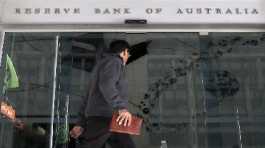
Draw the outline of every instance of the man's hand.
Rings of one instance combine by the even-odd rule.
[[[16,120],[14,120],[13,123],[16,128],[20,130],[26,129],[25,128],[26,125],[20,120],[18,119]]]
[[[78,125],[74,126],[70,132],[70,136],[75,139],[77,139],[82,133],[84,129],[80,126],[76,126]]]
[[[122,125],[123,123],[123,126],[130,126],[131,125],[132,117],[132,116],[130,112],[127,111],[129,110],[123,109],[122,109],[118,111],[119,113],[119,115],[116,121],[116,123],[117,121],[119,125]]]

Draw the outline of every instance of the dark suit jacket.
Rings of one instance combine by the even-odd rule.
[[[87,96],[84,100],[82,105],[80,109],[79,116],[78,124],[82,126],[85,122],[85,118],[93,116],[112,117],[112,112],[116,109],[128,109],[128,85],[125,79],[125,66],[122,59],[116,54],[104,54],[101,60],[96,64],[94,68],[89,91]]]

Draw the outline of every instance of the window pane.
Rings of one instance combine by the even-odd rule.
[[[3,51],[4,52],[2,60],[1,73],[1,101],[5,102],[13,106],[16,111],[17,120],[14,124],[8,120],[1,118],[0,143],[1,147],[9,148],[14,147],[14,148],[43,147],[49,147],[51,109],[53,88],[53,72],[55,52],[55,33],[6,33]],[[19,86],[14,88],[8,88],[7,84],[4,81],[12,82],[15,76],[9,64],[7,69],[4,68],[7,61],[7,55],[9,56],[13,65],[18,78]],[[6,92],[2,92],[3,89]]]
[[[197,33],[135,33],[131,34],[118,32],[107,33],[101,32],[71,32],[69,33],[60,33],[60,46],[58,51],[55,108],[53,140],[54,147],[68,146],[70,148],[76,147],[76,142],[73,138],[69,141],[68,132],[75,124],[79,108],[90,87],[90,80],[96,78],[91,75],[96,62],[101,58],[101,54],[106,51],[111,41],[115,39],[126,39],[131,45],[133,58],[129,59],[126,70],[126,76],[129,86],[129,108],[131,112],[144,118],[144,124],[140,136],[132,136],[137,147],[158,148],[166,144],[168,148],[220,148],[265,147],[262,138],[264,134],[263,127],[264,106],[263,95],[264,85],[265,33],[211,33],[202,36]],[[9,102],[16,108],[18,118],[29,126],[32,131],[45,132],[44,136],[50,137],[50,121],[53,87],[53,74],[55,51],[55,33],[7,33],[5,39],[3,62],[5,64],[6,54],[10,56],[18,75],[20,86],[14,89],[8,89],[6,95],[2,94],[2,101],[7,95]],[[5,119],[1,118],[0,143],[1,147],[15,147],[15,143],[21,142],[21,147],[26,147],[35,140],[28,142],[25,133],[12,125]],[[3,85],[6,73],[2,65],[1,70],[1,89]]]

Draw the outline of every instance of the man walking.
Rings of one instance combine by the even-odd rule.
[[[117,121],[121,126],[130,126],[132,118],[131,114],[128,110],[128,85],[125,79],[125,66],[127,61],[129,57],[129,45],[126,41],[122,40],[116,40],[111,43],[108,52],[103,54],[102,58],[96,65],[93,72],[94,76],[91,82],[91,86],[87,98],[85,98],[81,108],[80,107],[79,119],[77,123],[70,132],[71,137],[78,139],[80,144],[80,148],[104,148],[107,142],[112,148],[136,148],[132,140],[128,134],[117,133],[113,133],[109,131],[109,127],[111,119],[113,112],[118,112],[119,114]]]

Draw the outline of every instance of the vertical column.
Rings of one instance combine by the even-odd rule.
[[[4,37],[5,33],[1,25],[0,26],[0,68],[2,64],[2,57],[3,51]]]
[[[2,60],[2,56],[3,42],[4,35],[1,24],[0,27],[0,68],[1,70]],[[0,137],[4,137],[3,136],[3,128],[4,127],[0,126]],[[3,142],[2,138],[0,138],[0,145],[2,145],[2,140]],[[1,18],[1,13],[0,16]],[[0,100],[1,102],[1,97]]]
[[[208,92],[207,93],[205,88],[208,84],[208,80],[210,77],[210,76],[212,69],[210,56],[209,45],[208,47],[209,40],[208,36],[204,35],[201,35],[200,38],[200,50],[201,60],[200,65],[201,69],[200,76],[202,82],[203,92],[203,111],[206,115],[209,108],[210,99],[212,99],[210,94]]]
[[[201,69],[200,73],[200,77],[202,84],[203,110],[203,114],[204,136],[204,144],[205,148],[209,148],[217,145],[221,147],[222,145],[222,134],[220,131],[218,134],[218,132],[210,134],[210,130],[214,128],[215,129],[220,129],[221,125],[219,121],[213,121],[209,115],[213,113],[218,115],[219,109],[218,96],[216,96],[206,90],[207,87],[210,87],[210,83],[215,83],[208,80],[212,79],[215,75],[215,72],[219,67],[215,64],[219,61],[216,61],[212,55],[209,45],[210,39],[208,35],[204,34],[200,36],[200,49],[201,61],[200,65]]]
[[[209,66],[208,68],[209,62],[209,55],[208,46],[204,43],[208,42],[208,36],[204,35],[205,36],[200,36],[200,49],[201,61],[200,66],[201,68],[200,77],[202,85],[202,89],[203,109],[203,120],[204,136],[203,140],[204,138],[203,144],[205,148],[208,148],[208,137],[207,120],[207,106],[208,96],[205,88],[207,81],[206,82],[209,72]]]
[[[198,148],[198,138],[197,125],[196,108],[196,101],[195,80],[195,74],[194,67],[192,67],[190,72],[187,75],[187,84],[189,89],[188,90],[188,96],[189,100],[188,101],[190,112],[190,138],[191,136],[190,144],[191,148]]]
[[[72,76],[71,75],[72,65],[72,61],[68,59],[64,59],[65,54],[66,55],[72,55],[69,45],[67,41],[64,37],[65,36],[61,36],[59,42],[58,54],[57,73],[57,85],[56,102],[56,106],[54,110],[55,110],[57,114],[55,115],[57,120],[55,121],[54,122],[55,126],[55,130],[58,133],[54,133],[53,139],[55,139],[55,142],[53,143],[53,147],[66,148],[67,148],[67,144],[69,137],[68,138],[69,127],[68,114],[70,94],[70,85]],[[80,86],[80,89],[83,90],[84,83],[85,79],[84,75],[85,63],[85,58],[81,57],[81,80],[83,80],[83,82],[79,82]]]
[[[56,36],[55,45],[55,53],[54,57],[53,74],[53,82],[52,99],[52,104],[51,119],[50,124],[51,122],[50,135],[49,144],[49,148],[53,148],[53,138],[54,134],[53,136],[54,127],[53,122],[54,124],[54,120],[55,110],[54,112],[55,106],[56,93],[57,75],[57,69],[58,63],[57,65],[58,60],[58,56],[59,42],[59,35]]]

